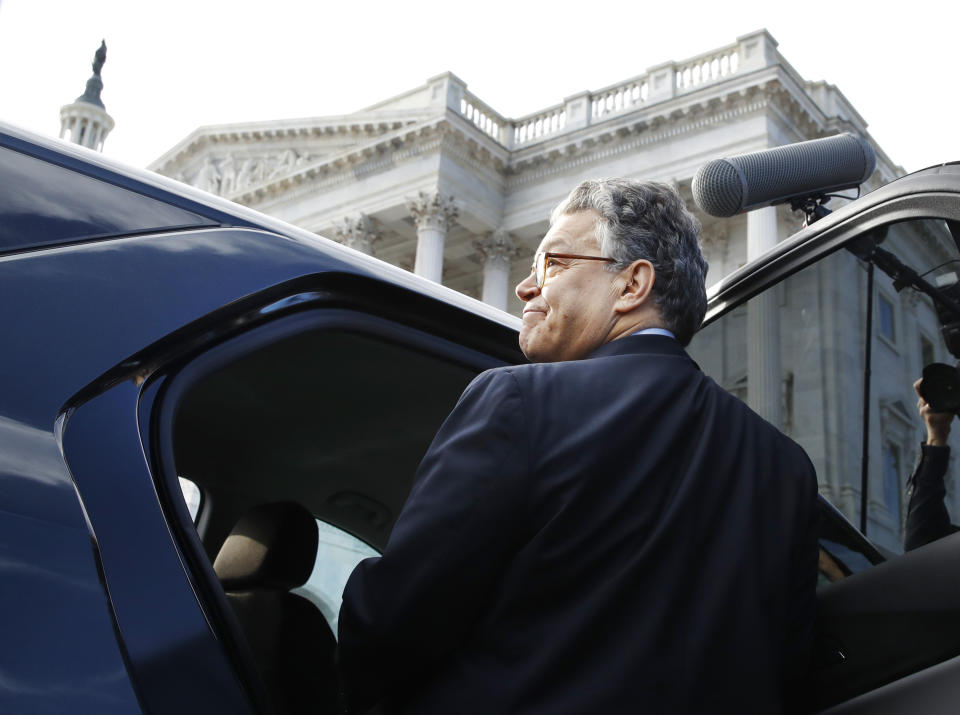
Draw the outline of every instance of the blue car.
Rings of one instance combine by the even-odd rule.
[[[516,344],[520,320],[465,296],[292,226],[148,172],[126,168],[88,151],[0,124],[0,502],[0,713],[337,713],[334,665],[336,621],[343,585],[355,563],[383,549],[423,452],[465,386],[483,369],[525,361]],[[809,712],[918,712],[955,712],[936,703],[960,703],[960,541],[951,536],[904,556],[872,544],[826,499],[822,499],[821,601]],[[690,350],[710,374],[709,341],[743,318],[745,305],[826,260],[859,260],[841,250],[878,225],[924,220],[952,228],[960,218],[960,172],[951,165],[906,177],[842,208],[732,275],[712,292],[708,320]]]

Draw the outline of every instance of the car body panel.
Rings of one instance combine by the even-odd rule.
[[[102,473],[77,480],[64,460],[57,418],[86,388],[121,365],[129,373],[139,366],[125,361],[154,343],[246,297],[291,280],[302,279],[322,289],[318,276],[349,275],[366,278],[373,292],[378,285],[435,303],[501,330],[517,329],[518,319],[464,296],[322,238],[146,172],[127,171],[88,151],[0,128],[0,144],[209,216],[232,228],[211,228],[126,237],[104,237],[0,255],[0,301],[4,307],[4,349],[0,354],[0,558],[5,587],[0,592],[0,626],[8,646],[0,660],[0,710],[7,712],[128,712],[141,709],[125,661],[129,631],[115,623],[106,581],[123,580],[122,569],[98,561],[97,533],[84,511],[81,493],[107,485],[115,489],[124,483]],[[128,527],[140,526],[143,515],[130,505]],[[71,466],[80,470],[82,450],[71,448]],[[227,700],[213,711],[236,712]],[[111,522],[109,517],[96,516],[98,525]],[[128,426],[136,426],[134,404]],[[167,555],[176,557],[167,536]],[[180,579],[193,599],[182,569]],[[194,597],[192,610],[203,619]]]
[[[197,600],[157,500],[153,478],[141,442],[141,432],[136,416],[141,386],[128,379],[66,414],[62,431],[64,456],[73,474],[89,520],[117,631],[121,634],[127,665],[146,712],[208,712],[253,713],[251,704],[218,643]]]

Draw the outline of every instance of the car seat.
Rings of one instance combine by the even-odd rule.
[[[318,548],[318,530],[314,518],[306,508],[296,502],[277,502],[254,507],[236,523],[214,561],[214,570],[245,634],[276,712],[280,714],[337,712],[337,681],[335,669],[336,640],[320,610],[307,599],[289,592],[305,583],[313,570]]]

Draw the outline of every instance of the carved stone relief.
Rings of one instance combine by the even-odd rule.
[[[301,155],[291,149],[287,149],[277,154],[258,157],[241,157],[232,153],[219,158],[207,157],[198,173],[190,183],[198,188],[225,196],[231,195],[255,185],[289,174],[309,161],[307,155]]]
[[[204,163],[192,182],[193,185],[202,190],[212,193],[219,193],[221,176],[217,167],[214,163],[211,158],[207,157]]]

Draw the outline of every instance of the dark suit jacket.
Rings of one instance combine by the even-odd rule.
[[[386,712],[450,715],[671,713],[777,713],[781,707],[782,687],[804,669],[813,618],[817,566],[815,473],[804,451],[705,376],[675,340],[653,334],[613,340],[586,360],[495,369],[480,375],[466,390],[429,449],[383,556],[361,562],[347,583],[339,623],[341,676],[356,711],[382,696]]]
[[[957,527],[951,524],[949,515],[944,502],[946,494],[944,479],[949,463],[950,448],[946,446],[937,447],[921,443],[921,459],[914,473],[908,481],[909,501],[905,529],[905,550],[909,551],[925,545],[957,531]]]

